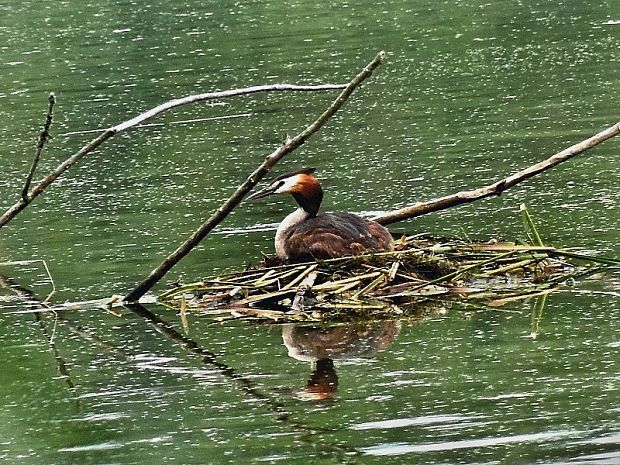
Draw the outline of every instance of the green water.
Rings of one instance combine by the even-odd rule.
[[[620,464],[620,314],[618,274],[610,273],[576,283],[575,292],[550,295],[541,315],[531,316],[536,302],[520,302],[500,311],[461,312],[453,308],[435,308],[422,320],[311,328],[216,323],[210,318],[191,316],[186,331],[174,312],[155,306],[109,312],[87,304],[53,315],[40,315],[5,288],[0,295],[0,461],[25,464],[242,463],[463,463]],[[0,6],[0,212],[17,201],[52,90],[58,98],[50,142],[43,155],[39,177],[97,135],[87,131],[117,124],[166,100],[195,93],[271,83],[345,83],[383,48],[390,57],[322,131],[277,166],[277,172],[315,165],[327,192],[324,209],[374,213],[485,184],[540,160],[619,121],[620,16],[615,2],[441,2],[396,0],[370,3],[251,2],[64,2],[53,4],[9,0]],[[262,94],[179,108],[154,121],[162,125],[133,130],[111,140],[84,159],[0,232],[0,261],[45,260],[56,288],[51,303],[86,301],[128,292],[207,217],[287,134],[293,135],[312,121],[336,96],[331,94]],[[484,240],[523,238],[517,206],[526,202],[546,243],[595,250],[619,258],[618,140],[614,139],[495,198],[392,226],[393,231]],[[168,275],[188,280],[237,269],[271,251],[275,224],[294,207],[286,200],[242,205]],[[0,266],[2,282],[45,298],[53,289],[42,262]],[[312,387],[319,380],[331,382],[331,390]]]

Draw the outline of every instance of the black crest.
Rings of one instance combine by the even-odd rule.
[[[280,175],[273,181],[276,181],[288,178],[298,174],[313,174],[316,170],[315,168],[311,167],[306,167],[308,168],[303,168],[296,171]]]

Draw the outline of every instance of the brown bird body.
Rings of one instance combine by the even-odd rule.
[[[388,230],[379,224],[351,213],[318,213],[323,196],[321,185],[314,175],[314,169],[309,168],[280,176],[268,187],[252,195],[248,199],[257,199],[273,194],[291,194],[299,204],[299,208],[284,219],[277,229],[275,240],[276,253],[279,258],[296,261],[333,258],[367,252],[393,251],[393,240]]]

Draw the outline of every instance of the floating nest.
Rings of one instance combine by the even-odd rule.
[[[160,302],[183,312],[194,310],[213,315],[221,314],[226,318],[255,318],[273,321],[303,321],[348,320],[360,317],[391,318],[436,313],[456,303],[463,309],[478,309],[482,306],[500,307],[512,302],[544,295],[554,291],[571,279],[608,267],[614,260],[601,259],[571,250],[493,241],[481,243],[413,237],[399,239],[393,252],[360,255],[313,262],[288,264],[266,257],[263,262],[244,271],[206,279],[196,283],[177,285],[158,296]]]

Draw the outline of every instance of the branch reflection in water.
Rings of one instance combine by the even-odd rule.
[[[312,370],[305,387],[297,393],[297,397],[303,400],[329,400],[335,397],[338,386],[338,377],[336,371],[335,363],[358,358],[370,358],[380,351],[386,350],[400,333],[401,325],[400,321],[382,321],[380,322],[359,322],[332,327],[325,327],[298,325],[291,324],[283,326],[282,335],[284,344],[288,350],[288,355],[297,360],[311,363]]]

